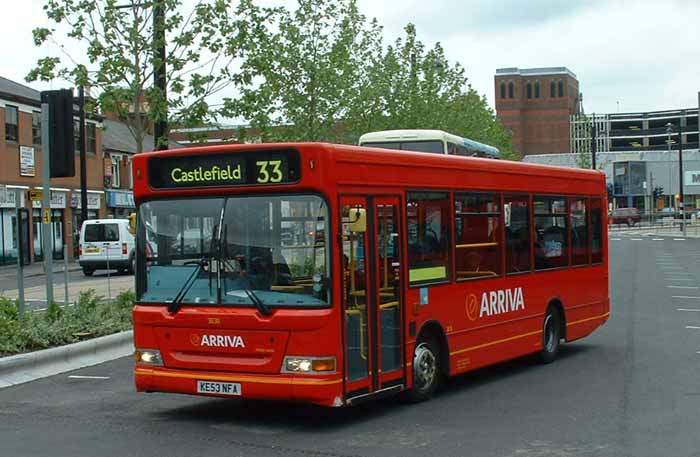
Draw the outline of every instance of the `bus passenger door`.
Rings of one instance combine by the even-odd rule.
[[[402,345],[403,339],[402,328],[403,308],[400,267],[401,239],[399,235],[399,197],[366,198],[362,197],[343,197],[341,201],[341,212],[343,283],[342,295],[344,316],[345,378],[346,399],[350,402],[368,397],[380,391],[398,390],[404,383],[404,369]]]
[[[400,206],[398,197],[377,197],[372,201],[373,211],[373,260],[371,271],[373,275],[373,292],[372,313],[374,317],[376,338],[376,351],[374,359],[377,360],[377,375],[374,380],[374,390],[400,389],[404,385],[403,338],[403,306],[401,280],[401,244],[399,210]]]

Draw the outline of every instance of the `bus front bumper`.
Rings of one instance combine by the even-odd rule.
[[[221,372],[204,372],[136,365],[134,372],[137,392],[165,392],[231,398],[232,395],[209,393],[198,392],[198,382],[205,381],[217,383],[235,383],[240,384],[240,394],[233,395],[238,397],[248,399],[291,401],[317,404],[324,406],[338,407],[343,405],[343,381],[341,375],[337,373],[332,375],[324,376],[308,376],[284,374],[240,374]]]

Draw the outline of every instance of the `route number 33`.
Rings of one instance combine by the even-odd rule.
[[[282,168],[281,170],[282,160],[272,160],[268,161],[255,161],[258,168],[258,172],[257,183],[277,183],[282,182],[283,178]]]

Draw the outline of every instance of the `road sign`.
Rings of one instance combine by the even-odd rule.
[[[33,201],[42,201],[43,197],[43,191],[41,190],[30,190],[30,200]]]
[[[42,223],[45,224],[50,224],[51,220],[51,213],[50,209],[46,208],[43,209]]]

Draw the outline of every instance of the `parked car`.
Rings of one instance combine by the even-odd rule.
[[[639,209],[635,208],[617,208],[612,211],[609,216],[609,224],[626,224],[630,227],[635,225],[639,223],[641,219],[641,215]]]
[[[95,219],[85,221],[81,228],[79,246],[79,264],[86,276],[91,276],[96,269],[112,269],[133,272],[135,265],[135,237],[129,230],[129,219]]]
[[[668,217],[673,218],[680,217],[678,213],[675,208],[669,207],[664,207],[666,208],[662,208],[656,212],[656,217],[659,218],[663,218]]]

